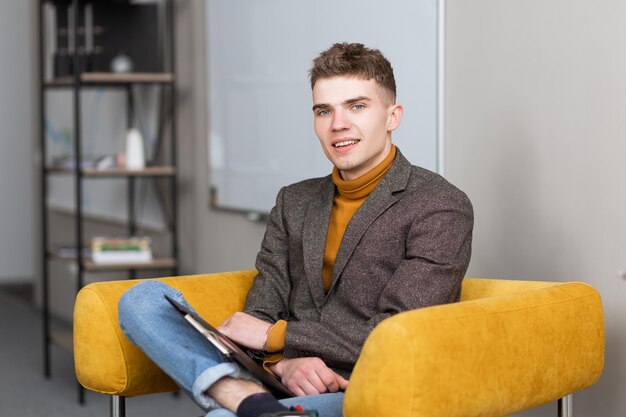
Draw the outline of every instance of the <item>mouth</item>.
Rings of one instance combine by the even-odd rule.
[[[333,147],[337,149],[343,148],[354,145],[360,142],[360,139],[342,139],[332,144]]]

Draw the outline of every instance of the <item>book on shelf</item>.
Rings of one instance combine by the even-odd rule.
[[[99,264],[136,263],[146,263],[152,261],[151,239],[147,237],[113,238],[109,237],[94,237],[91,242],[91,254],[93,262]]]

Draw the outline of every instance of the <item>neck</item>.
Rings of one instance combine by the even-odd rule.
[[[391,149],[387,156],[377,165],[372,169],[357,178],[350,180],[345,180],[337,168],[333,169],[332,177],[339,193],[343,197],[352,200],[364,198],[372,191],[391,166],[396,154],[396,147],[392,145]]]

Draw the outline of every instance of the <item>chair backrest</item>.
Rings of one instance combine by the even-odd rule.
[[[465,301],[483,298],[519,293],[525,291],[550,287],[559,285],[559,282],[531,281],[495,279],[473,278],[464,278],[462,286],[461,301]]]

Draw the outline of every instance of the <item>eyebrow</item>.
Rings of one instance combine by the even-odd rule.
[[[371,98],[370,98],[366,96],[359,96],[354,98],[348,99],[342,102],[343,105],[347,105],[362,101],[371,101]],[[328,104],[324,103],[319,103],[321,104],[317,104],[313,105],[312,110],[314,111],[318,109],[326,109],[332,107]]]

